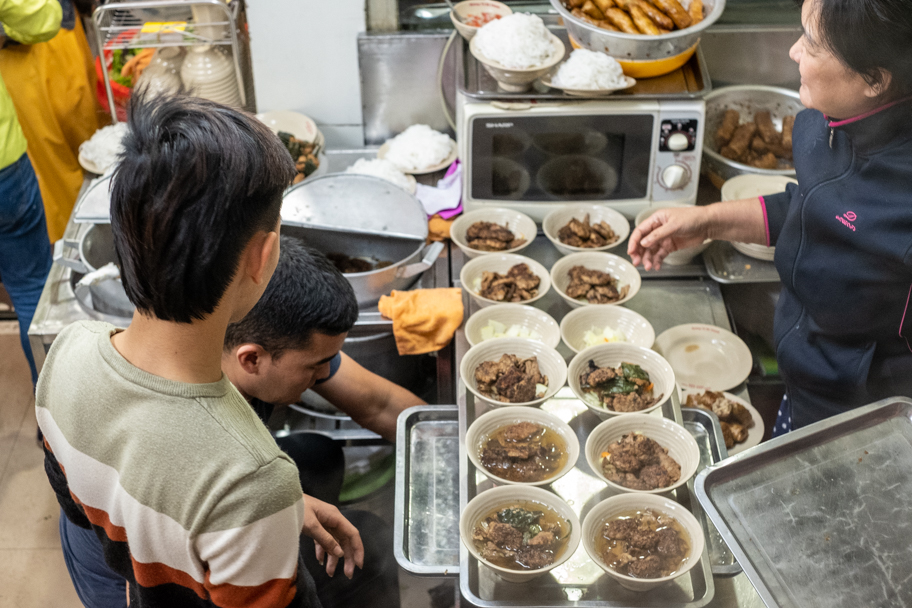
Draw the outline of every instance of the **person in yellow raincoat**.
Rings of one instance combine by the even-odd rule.
[[[60,0],[63,16],[61,29],[50,41],[33,44],[9,45],[0,52],[0,74],[6,83],[28,145],[28,154],[36,173],[45,208],[48,232],[52,242],[61,238],[84,179],[84,173],[77,160],[79,145],[89,138],[102,124],[101,108],[95,97],[96,77],[93,59],[81,21],[70,0]]]

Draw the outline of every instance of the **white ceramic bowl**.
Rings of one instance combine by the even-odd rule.
[[[528,257],[515,254],[491,253],[483,255],[471,260],[464,265],[460,273],[460,279],[462,286],[479,305],[483,307],[510,302],[500,302],[482,297],[477,293],[476,282],[481,280],[485,271],[491,271],[504,275],[516,264],[524,263],[528,265],[532,273],[539,277],[541,281],[539,285],[537,295],[533,298],[515,303],[529,304],[543,297],[551,289],[551,280],[547,270],[544,266]]]
[[[277,133],[281,131],[291,133],[294,137],[303,141],[315,143],[321,147],[325,147],[325,138],[313,120],[307,116],[294,111],[281,110],[257,114],[257,118]]]
[[[560,324],[560,334],[565,345],[576,354],[587,347],[584,340],[585,333],[594,329],[602,329],[607,326],[616,331],[620,331],[625,335],[627,343],[646,348],[651,348],[655,339],[655,331],[651,324],[643,317],[637,313],[622,306],[585,306],[574,310],[565,315]]]
[[[534,407],[512,406],[489,411],[478,418],[469,426],[466,435],[465,444],[470,459],[477,469],[497,483],[521,486],[538,486],[553,483],[574,468],[580,453],[579,441],[571,427],[554,415]],[[479,452],[484,442],[499,428],[521,422],[531,422],[548,428],[560,435],[567,447],[567,460],[563,467],[551,477],[537,482],[522,482],[512,481],[499,477],[485,469],[480,461]]]
[[[547,215],[542,223],[544,234],[551,241],[561,254],[566,255],[578,252],[606,251],[617,247],[625,242],[630,232],[630,225],[627,219],[619,212],[606,206],[590,204],[579,204],[562,206]],[[588,213],[591,223],[607,222],[619,238],[611,244],[597,248],[584,248],[571,246],[561,242],[558,237],[558,231],[569,223],[571,219],[583,220]]]
[[[583,523],[582,532],[583,545],[590,558],[603,569],[622,586],[633,591],[648,591],[664,584],[686,573],[698,563],[702,556],[704,548],[704,534],[702,528],[693,515],[681,505],[669,499],[656,495],[627,493],[611,497],[597,504],[587,515]],[[614,517],[633,511],[647,509],[661,512],[676,519],[686,531],[689,537],[690,550],[687,559],[678,571],[670,576],[652,579],[635,578],[620,574],[607,566],[596,549],[596,538],[601,536],[603,526]]]
[[[460,365],[460,374],[467,389],[484,402],[500,407],[511,405],[520,406],[536,406],[552,398],[567,382],[567,366],[563,357],[554,349],[539,342],[518,338],[504,338],[483,342],[469,349],[464,356]],[[482,362],[499,360],[503,354],[509,354],[525,359],[533,356],[537,357],[539,368],[542,374],[546,376],[548,381],[547,390],[543,396],[528,402],[510,403],[498,401],[481,393],[477,388],[474,374],[476,369]]]
[[[606,306],[621,304],[633,298],[641,288],[641,278],[638,270],[631,263],[616,255],[604,252],[581,252],[567,255],[554,263],[550,272],[551,282],[560,296],[573,307],[592,306],[603,306],[572,298],[567,295],[566,290],[570,282],[569,270],[575,266],[580,265],[588,269],[596,270],[608,273],[618,281],[618,289],[625,285],[629,286],[627,296]]]
[[[508,328],[514,325],[536,332],[542,337],[539,341],[552,348],[556,348],[560,342],[561,336],[560,328],[555,320],[547,313],[534,307],[520,304],[499,304],[487,307],[471,315],[465,325],[464,331],[470,346],[474,346],[484,341],[482,337],[482,330],[492,320],[502,323]]]
[[[721,189],[721,201],[728,201],[738,200],[770,195],[785,191],[789,183],[798,183],[796,179],[787,176],[779,175],[744,174],[726,180]]]
[[[613,417],[603,422],[593,429],[586,442],[585,455],[590,468],[611,487],[620,491],[647,494],[659,494],[671,491],[685,484],[695,473],[700,461],[700,451],[695,439],[684,427],[670,420],[646,414],[632,413],[627,415]],[[633,432],[640,433],[668,450],[668,455],[681,465],[681,476],[678,482],[670,486],[654,490],[635,490],[612,482],[605,477],[602,470],[600,454],[625,435]]]
[[[470,52],[483,66],[498,83],[500,87],[509,92],[523,92],[529,89],[534,81],[546,74],[565,56],[566,49],[562,40],[553,34],[551,34],[552,53],[548,60],[537,66],[525,69],[510,68],[484,56],[477,48],[477,38],[473,37],[470,41]]]
[[[520,212],[503,208],[486,208],[464,213],[452,223],[450,230],[450,238],[463,252],[468,258],[474,258],[491,253],[517,253],[530,245],[534,240],[537,234],[537,228],[535,222],[528,216]],[[506,227],[513,232],[514,236],[524,238],[526,242],[515,248],[494,252],[481,251],[470,247],[466,239],[466,232],[474,224],[481,221],[489,222]]]
[[[466,18],[475,15],[481,16],[484,13],[494,14],[502,17],[512,14],[512,9],[503,3],[491,0],[464,0],[466,1],[456,3],[450,13],[450,17],[456,29],[466,40],[470,41],[481,27],[471,26],[465,23]]]
[[[527,582],[566,562],[575,552],[579,544],[581,536],[581,526],[576,515],[566,502],[554,494],[540,488],[528,486],[502,486],[487,490],[479,494],[467,504],[460,517],[460,534],[463,542],[468,550],[477,560],[493,570],[504,580],[512,582]],[[477,551],[472,535],[475,526],[483,517],[495,509],[508,506],[519,501],[530,501],[539,503],[558,513],[562,517],[570,523],[570,534],[566,546],[551,565],[539,569],[522,571],[503,568],[486,561]]]
[[[673,266],[685,265],[692,261],[695,257],[703,252],[712,242],[709,238],[700,245],[681,249],[669,253],[661,263]],[[661,210],[675,208],[673,207],[661,207],[659,208],[648,208],[640,212],[635,219],[635,225],[638,226],[649,218],[655,213]]]
[[[588,361],[592,359],[598,367],[618,367],[624,362],[639,365],[649,376],[654,385],[654,395],[661,395],[657,403],[637,413],[647,413],[660,407],[671,397],[672,391],[676,391],[675,375],[671,365],[662,357],[652,350],[626,343],[611,343],[588,348],[578,353],[571,361],[568,367],[568,381],[573,392],[591,410],[603,419],[616,416],[625,416],[631,413],[612,411],[600,406],[593,406],[585,398],[580,382],[580,375],[588,369]]]

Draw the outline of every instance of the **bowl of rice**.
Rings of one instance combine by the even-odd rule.
[[[403,132],[384,143],[378,151],[378,158],[387,160],[394,164],[401,172],[408,174],[422,174],[431,173],[446,168],[456,160],[458,154],[456,142],[446,134],[436,131],[427,125],[417,124],[409,127]]]
[[[494,20],[512,14],[512,9],[503,3],[492,0],[465,0],[454,5],[449,15],[456,30],[467,40],[471,40],[481,27]]]
[[[120,122],[113,125],[104,127],[95,132],[91,137],[79,146],[78,162],[85,170],[95,174],[102,175],[115,165],[119,156],[123,151],[122,140],[127,131],[127,123]]]
[[[612,94],[617,91],[632,87],[636,84],[636,80],[624,74],[621,65],[613,58],[605,54],[583,49],[574,49],[566,61],[562,62],[553,74],[542,77],[542,83],[549,87],[560,89],[569,95],[582,96],[603,96]]]
[[[345,173],[350,173],[368,175],[383,179],[393,184],[414,195],[416,192],[417,181],[413,176],[404,173],[397,168],[395,164],[385,159],[366,159],[362,158],[357,160],[354,164],[346,169]]]
[[[564,57],[566,50],[563,42],[546,28],[540,17],[524,13],[515,13],[485,24],[470,41],[470,51],[498,83],[499,87],[509,92],[526,92],[535,80],[546,74]]]

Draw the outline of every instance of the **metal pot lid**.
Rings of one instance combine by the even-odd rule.
[[[368,234],[425,241],[428,234],[427,216],[422,206],[414,196],[385,180],[371,176],[339,173],[306,180],[287,190],[284,196],[281,213],[283,224],[343,232]]]
[[[96,179],[91,183],[86,191],[76,204],[76,210],[74,214],[74,221],[78,223],[110,223],[110,190],[112,174],[110,174]]]

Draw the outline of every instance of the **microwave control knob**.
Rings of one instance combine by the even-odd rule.
[[[670,135],[667,140],[667,146],[669,150],[676,152],[685,150],[690,146],[690,141],[687,135],[681,132],[675,132]]]
[[[663,169],[661,176],[662,185],[669,190],[677,190],[686,186],[690,179],[690,173],[686,166],[678,164],[673,164]]]

